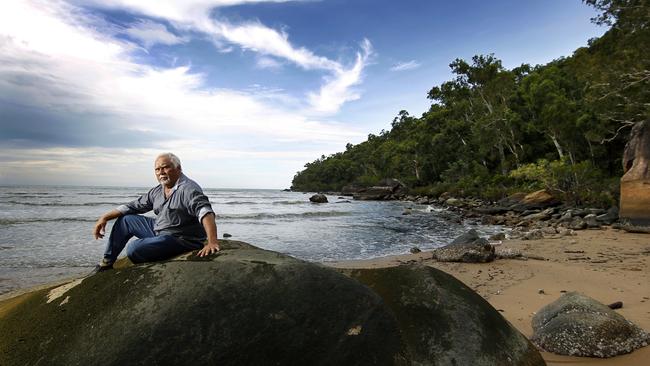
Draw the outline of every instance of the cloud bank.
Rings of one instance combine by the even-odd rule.
[[[82,176],[102,176],[92,162],[129,165],[129,170],[149,168],[149,159],[159,150],[175,150],[185,159],[206,160],[206,156],[222,155],[234,159],[284,159],[293,162],[292,171],[280,174],[294,174],[297,167],[326,151],[335,151],[347,142],[360,140],[364,134],[349,128],[336,128],[341,125],[332,117],[344,103],[358,99],[360,94],[352,88],[359,85],[372,50],[371,42],[364,40],[354,62],[349,65],[320,56],[305,48],[292,45],[286,33],[269,28],[258,22],[232,24],[209,16],[214,7],[242,4],[247,1],[124,1],[109,2],[13,1],[0,3],[0,122],[2,129],[0,156],[0,183],[20,182],[32,175],[48,172],[54,177],[61,171]],[[190,65],[162,67],[144,63],[136,56],[143,48],[184,43],[192,32],[211,38],[219,43],[258,54],[258,67],[278,68],[289,62],[302,70],[325,73],[319,92],[308,92],[303,101],[277,90],[248,89],[244,90],[222,89],[207,86],[207,75],[194,71]],[[141,19],[125,28],[117,29],[82,6],[98,6],[133,11]],[[131,40],[118,36],[125,33]]]

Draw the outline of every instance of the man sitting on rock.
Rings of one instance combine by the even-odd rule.
[[[102,260],[94,271],[102,271],[114,268],[113,264],[132,236],[139,238],[132,242],[127,249],[127,255],[133,263],[137,263],[164,260],[189,251],[200,249],[198,255],[202,257],[221,250],[217,241],[217,230],[215,222],[215,214],[208,199],[204,194],[200,186],[183,174],[179,158],[171,153],[165,153],[158,156],[155,161],[155,175],[160,184],[139,198],[106,213],[97,220],[93,231],[95,239],[103,238],[107,221],[117,218],[112,228]],[[152,210],[155,214],[155,218],[139,215]]]

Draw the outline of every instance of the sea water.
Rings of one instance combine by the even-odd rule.
[[[485,235],[500,231],[499,227],[481,225],[475,222],[458,223],[444,218],[443,211],[431,206],[399,201],[355,201],[348,197],[328,195],[329,203],[317,204],[309,202],[310,194],[272,190],[222,189],[204,189],[217,215],[217,224],[220,239],[226,233],[232,235],[231,239],[244,241],[262,248],[280,252],[306,260],[320,262],[375,258],[390,255],[408,253],[413,246],[425,250],[445,245],[471,227]],[[0,186],[0,294],[89,272],[102,256],[107,239],[94,240],[92,233],[96,219],[107,211],[132,200],[147,192],[149,188],[129,187]],[[109,233],[113,222],[106,226]],[[410,215],[403,214],[409,208]]]

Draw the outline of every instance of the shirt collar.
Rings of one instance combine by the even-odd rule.
[[[171,189],[170,193],[172,193],[176,191],[180,185],[181,185],[186,182],[186,178],[182,172],[179,177],[179,178],[175,184]]]

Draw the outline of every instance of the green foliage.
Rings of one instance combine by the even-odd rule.
[[[430,89],[427,96],[432,102],[430,109],[418,118],[403,110],[391,121],[389,130],[383,130],[377,135],[369,134],[367,140],[357,145],[348,144],[345,151],[309,163],[293,179],[293,189],[314,191],[337,190],[348,184],[375,185],[381,178],[397,178],[411,187],[414,193],[437,196],[446,191],[456,195],[473,196],[497,200],[517,190],[532,190],[544,187],[557,192],[571,203],[607,205],[615,203],[621,171],[621,159],[627,128],[650,117],[650,58],[647,51],[650,47],[650,0],[582,0],[602,13],[593,21],[613,26],[602,38],[590,41],[590,47],[576,50],[572,57],[562,58],[541,66],[522,65],[508,71],[494,55],[476,55],[470,61],[456,59],[450,65],[454,78]]]
[[[611,188],[611,183],[590,161],[584,161],[577,164],[572,164],[566,159],[550,161],[541,159],[534,163],[524,165],[510,172],[510,177],[521,180],[530,184],[529,188],[544,188],[563,197],[564,201],[579,205],[584,203],[599,204],[614,204],[612,195],[607,193]]]

